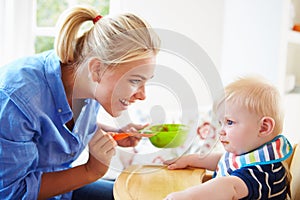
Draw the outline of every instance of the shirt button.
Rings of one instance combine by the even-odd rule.
[[[75,153],[70,153],[69,155],[72,157],[76,156],[75,155]]]
[[[58,112],[61,113],[62,111],[62,109],[58,109]]]

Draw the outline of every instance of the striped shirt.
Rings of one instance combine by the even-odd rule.
[[[287,193],[287,183],[286,172],[281,162],[263,165],[257,165],[249,167],[244,167],[240,169],[236,170],[231,173],[232,176],[236,176],[242,179],[246,183],[248,190],[248,195],[242,200],[249,200],[258,199],[262,200],[267,199],[278,200],[282,200],[286,199]]]
[[[274,199],[272,200],[286,199],[287,193],[287,180],[286,171],[281,161],[286,159],[291,155],[292,151],[292,147],[288,140],[284,136],[280,135],[257,149],[242,155],[237,155],[227,152],[223,155],[218,164],[218,167],[215,173],[215,177],[228,176],[236,176],[240,178],[244,181],[248,188],[248,196],[242,199]]]

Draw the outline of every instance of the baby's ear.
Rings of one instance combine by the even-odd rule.
[[[263,117],[260,122],[260,130],[259,132],[260,136],[266,136],[270,135],[273,131],[275,126],[275,122],[273,118],[271,117]]]

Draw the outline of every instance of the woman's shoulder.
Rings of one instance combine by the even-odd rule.
[[[56,80],[60,79],[60,69],[59,60],[57,60],[53,51],[48,51],[42,53],[27,57],[22,58],[14,61],[0,68],[0,90],[4,93],[10,98],[17,102],[25,104],[36,101],[39,99],[45,99],[46,97],[45,93],[50,90],[49,85],[49,77],[55,77]],[[53,63],[56,63],[56,66],[53,66]],[[51,79],[53,85],[53,79]],[[48,66],[51,65],[51,67]]]
[[[17,59],[1,67],[0,68],[0,75],[1,79],[0,80],[1,88],[8,84],[11,85],[17,82],[24,81],[32,82],[35,81],[40,78],[45,77],[45,71],[49,70],[47,65],[56,63],[56,65],[59,65],[59,61],[55,56],[54,52],[52,51],[47,51],[45,52]],[[56,70],[52,66],[52,70]]]

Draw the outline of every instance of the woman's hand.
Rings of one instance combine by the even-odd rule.
[[[90,178],[95,178],[97,179],[101,177],[105,174],[109,167],[111,159],[115,154],[115,148],[117,144],[113,138],[108,134],[105,133],[99,128],[89,143],[89,159],[87,163],[86,164],[86,168],[88,172],[91,172],[92,177]]]
[[[121,140],[118,140],[117,142],[119,146],[126,147],[133,147],[137,145],[141,139],[138,132],[139,130],[143,129],[149,125],[149,124],[144,125],[129,123],[131,124],[126,125],[125,127],[121,128],[119,132],[125,132],[136,133],[136,135],[134,136],[130,136]]]

